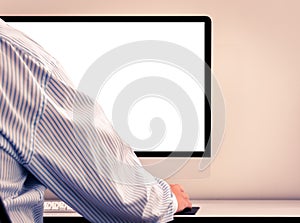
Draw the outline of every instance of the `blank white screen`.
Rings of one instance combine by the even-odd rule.
[[[166,41],[177,44],[193,52],[204,61],[204,23],[198,22],[141,22],[137,23],[131,22],[58,22],[23,22],[17,23],[15,22],[10,24],[26,34],[41,45],[62,64],[68,75],[76,87],[79,84],[81,79],[91,64],[101,56],[112,49],[125,44],[137,41],[146,40],[155,40]],[[113,122],[112,109],[114,101],[120,91],[131,82],[143,77],[154,76],[164,77],[171,80],[181,86],[187,93],[193,102],[197,110],[199,125],[199,130],[198,141],[195,148],[190,148],[191,151],[204,151],[204,92],[193,80],[181,70],[165,64],[150,62],[132,64],[117,72],[109,79],[101,90],[98,95],[98,100],[109,119]],[[147,138],[151,134],[151,130],[149,126],[150,120],[155,117],[159,117],[165,122],[166,130],[164,137],[152,148],[148,149],[152,151],[179,151],[187,148],[176,148],[181,136],[181,124],[182,118],[172,103],[170,103],[162,98],[154,97],[147,97],[135,104],[128,113],[128,123],[130,130],[134,136],[142,140]],[[135,150],[143,150],[143,148],[136,148],[133,146]]]

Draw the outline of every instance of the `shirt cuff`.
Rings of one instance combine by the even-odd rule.
[[[174,195],[172,191],[172,195],[171,198],[172,196],[173,205],[173,209],[172,209],[174,214],[175,214],[178,208],[178,202],[175,195]]]

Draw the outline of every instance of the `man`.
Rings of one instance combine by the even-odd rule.
[[[57,61],[46,52],[39,45],[23,34],[0,20],[0,104],[1,108],[0,125],[0,193],[12,222],[42,222],[44,189],[48,188],[52,191],[62,200],[91,222],[166,222],[172,220],[175,212],[192,206],[188,196],[180,185],[168,185],[164,180],[153,177],[143,169],[133,151],[117,134],[105,116],[100,106],[95,104],[88,96],[76,89],[70,82]],[[88,117],[91,112],[95,113],[95,117]]]

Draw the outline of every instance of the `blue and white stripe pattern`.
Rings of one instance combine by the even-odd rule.
[[[166,222],[173,219],[173,213],[178,207],[173,200],[169,185],[165,181],[153,177],[144,170],[131,148],[122,141],[106,118],[99,104],[95,107],[92,101],[84,94],[77,91],[68,80],[58,62],[44,51],[42,47],[20,32],[12,28],[0,19],[0,110],[0,194],[13,222],[43,222],[43,196],[45,188],[49,188],[62,200],[91,222]],[[91,111],[92,108],[96,113],[92,124],[85,114]],[[76,106],[76,119],[74,112]]]

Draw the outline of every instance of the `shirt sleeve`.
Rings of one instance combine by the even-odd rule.
[[[43,184],[71,207],[91,222],[167,222],[173,220],[174,202],[169,185],[163,180],[154,177],[143,168],[133,151],[118,135],[106,117],[99,104],[95,103],[85,94],[76,90],[68,81],[62,69],[57,65],[44,67],[44,62],[34,55],[28,55],[15,47],[9,45],[9,58],[15,58],[7,60],[11,70],[2,73],[2,79],[12,73],[9,84],[5,81],[1,81],[1,93],[6,104],[5,110],[9,115],[13,123],[3,122],[8,125],[1,126],[1,133],[12,146],[6,151],[20,163]],[[18,91],[17,97],[10,94],[13,90]],[[22,77],[18,71],[19,67],[23,67]],[[3,53],[1,57],[8,57]]]

